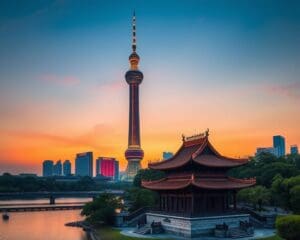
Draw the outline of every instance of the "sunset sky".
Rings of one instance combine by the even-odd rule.
[[[160,159],[163,151],[175,152],[181,144],[181,134],[190,135],[210,129],[210,140],[222,154],[237,157],[253,155],[257,146],[272,146],[272,135],[279,134],[285,136],[288,153],[290,144],[300,144],[300,1],[255,0],[185,1],[138,0],[134,1],[66,0],[51,0],[28,1],[5,0],[0,2],[0,173],[8,171],[13,173],[28,172],[41,173],[42,161],[46,159],[57,160],[70,159],[74,164],[75,153],[92,150],[95,156],[111,156],[119,159],[122,171],[126,166],[124,152],[127,146],[129,89],[124,76],[129,67],[128,58],[131,52],[131,16],[134,8],[137,16],[137,51],[141,58],[140,69],[144,74],[144,80],[140,87],[140,107],[142,147],[146,153],[142,163],[145,167],[148,161]]]

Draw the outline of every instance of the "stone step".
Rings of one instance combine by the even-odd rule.
[[[144,226],[138,229],[134,230],[134,233],[145,235],[145,234],[149,234],[151,231],[151,227],[147,225],[145,226]]]
[[[237,228],[233,228],[229,230],[229,236],[232,238],[240,238],[252,236],[252,234],[250,234],[247,232],[241,229]]]

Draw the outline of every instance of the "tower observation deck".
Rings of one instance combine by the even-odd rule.
[[[140,132],[139,106],[139,86],[143,79],[143,73],[138,70],[138,66],[140,58],[136,51],[136,18],[134,12],[132,23],[132,52],[130,56],[129,55],[130,69],[126,72],[125,77],[126,81],[129,85],[129,122],[128,143],[128,147],[125,152],[125,156],[128,162],[127,166],[126,173],[127,180],[132,180],[138,171],[141,167],[141,163],[140,163],[143,158],[144,154],[143,150],[141,149]]]

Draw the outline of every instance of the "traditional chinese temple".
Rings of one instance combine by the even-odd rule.
[[[175,155],[167,160],[155,163],[149,164],[149,169],[159,170],[165,172],[166,177],[156,181],[142,181],[142,187],[158,192],[160,199],[157,213],[147,215],[148,221],[162,221],[163,225],[172,232],[180,231],[183,232],[189,229],[185,236],[193,236],[193,232],[197,233],[198,229],[211,228],[216,224],[227,222],[232,225],[236,225],[240,221],[249,220],[249,216],[243,215],[239,215],[236,209],[236,195],[238,190],[252,186],[256,183],[255,179],[238,179],[227,176],[230,169],[244,165],[248,163],[248,159],[237,159],[223,156],[212,145],[209,140],[209,132],[208,129],[205,133],[189,137],[183,137],[181,146]],[[207,216],[210,220],[210,224],[204,224],[203,221],[207,223]],[[199,224],[194,224],[197,219]],[[193,224],[198,227],[192,228]]]

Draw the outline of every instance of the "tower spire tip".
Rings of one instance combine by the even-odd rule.
[[[133,12],[132,27],[132,51],[135,52],[136,50],[136,23],[135,8]]]

